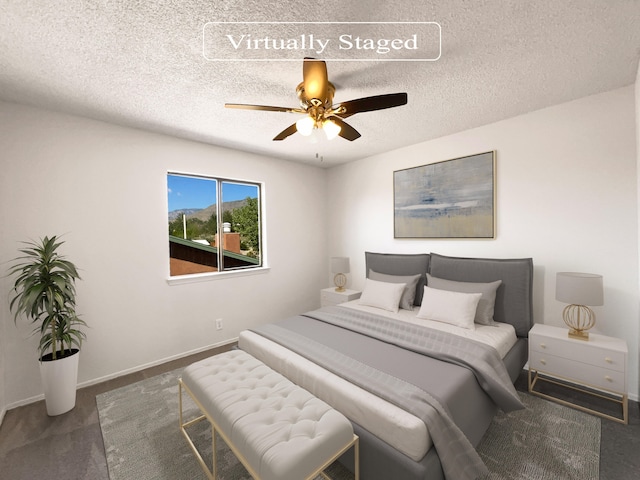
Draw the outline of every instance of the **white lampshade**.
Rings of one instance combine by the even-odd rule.
[[[349,257],[331,257],[331,272],[335,274],[340,273],[350,273]]]
[[[335,138],[340,133],[341,129],[341,127],[332,121],[328,119],[323,122],[323,129],[325,133],[328,140],[331,140]]]
[[[569,272],[558,272],[556,280],[556,299],[561,302],[576,305],[599,306],[603,305],[603,278],[601,275],[585,273]]]
[[[296,128],[299,133],[305,136],[311,135],[315,125],[314,119],[309,116],[305,116],[296,122]]]

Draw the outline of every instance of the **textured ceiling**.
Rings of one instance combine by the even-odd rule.
[[[217,0],[47,0],[0,0],[0,99],[55,110],[209,143],[307,163],[331,166],[449,134],[567,101],[634,83],[640,56],[640,0],[502,0],[468,1],[380,0],[374,1],[272,2]],[[383,111],[362,113],[347,119],[363,136],[352,143],[340,138],[314,143],[298,134],[278,143],[270,139],[299,118],[295,114],[224,109],[224,102],[262,104],[289,107],[299,106],[294,89],[302,79],[302,60],[283,62],[248,62],[210,61],[203,54],[203,28],[209,21],[365,22],[439,22],[442,30],[442,51],[439,60],[431,62],[327,61],[330,80],[336,85],[335,102],[385,93],[408,92],[408,105]]]

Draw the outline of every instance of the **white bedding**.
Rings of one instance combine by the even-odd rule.
[[[432,445],[432,441],[425,425],[420,419],[388,402],[354,385],[282,346],[250,331],[244,331],[240,333],[238,345],[242,349],[332,406],[350,419],[415,461],[420,461]],[[416,318],[417,310],[401,310],[397,313],[387,312],[376,308],[359,305],[357,300],[340,305],[387,316],[412,323],[417,323],[472,338],[495,347],[503,358],[516,341],[515,331],[511,325],[486,326],[476,325],[476,330],[469,330],[438,322],[432,322]]]
[[[341,307],[346,307],[364,311],[383,316],[440,330],[462,336],[469,339],[478,341],[487,345],[494,347],[498,352],[502,359],[515,344],[517,339],[514,327],[509,324],[496,322],[496,326],[490,326],[475,324],[475,329],[473,330],[462,328],[446,323],[417,318],[419,307],[416,307],[412,310],[401,309],[396,313],[373,307],[361,305],[358,300],[352,301],[340,304]]]

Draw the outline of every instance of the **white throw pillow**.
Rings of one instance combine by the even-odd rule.
[[[474,322],[477,307],[482,294],[480,293],[464,293],[435,289],[424,286],[424,294],[421,307],[417,317],[430,320],[442,322],[468,329],[475,329]]]
[[[399,306],[402,309],[413,310],[416,292],[416,288],[421,276],[420,274],[405,276],[392,275],[380,273],[370,269],[368,278],[378,281],[389,283],[405,283],[405,287]]]
[[[367,278],[365,281],[365,286],[361,295],[359,303],[362,305],[371,306],[393,312],[398,312],[400,300],[406,285],[405,283],[389,283],[377,281]]]
[[[427,273],[427,285],[432,288],[464,293],[481,293],[482,296],[478,304],[474,321],[475,323],[485,325],[497,325],[493,318],[494,314],[497,289],[498,289],[502,282],[501,280],[487,283],[464,282],[447,280],[431,276]]]

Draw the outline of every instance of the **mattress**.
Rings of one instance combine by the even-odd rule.
[[[421,460],[432,445],[432,441],[425,425],[419,418],[349,382],[280,345],[250,331],[242,331],[239,338],[239,347],[313,394],[331,405],[350,419],[415,461]],[[437,322],[430,322],[416,318],[417,311],[400,310],[398,314],[360,305],[355,301],[340,305],[349,308],[353,308],[392,317],[405,322],[416,323],[457,334],[493,346],[503,357],[516,342],[516,335],[512,326],[504,324],[496,326],[479,326],[474,330],[468,330]]]

